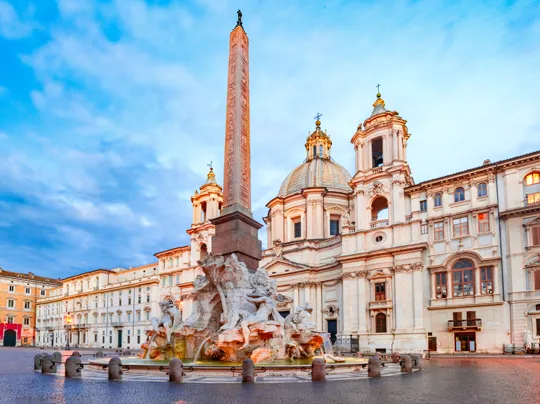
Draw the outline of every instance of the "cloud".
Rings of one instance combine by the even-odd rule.
[[[3,266],[24,272],[29,264],[39,266],[46,273],[61,276],[99,267],[128,266],[152,261],[154,252],[190,242],[182,230],[190,227],[192,216],[191,195],[206,180],[207,164],[212,159],[218,182],[223,183],[223,152],[229,33],[236,23],[236,7],[241,7],[250,43],[250,74],[252,165],[252,203],[256,220],[267,214],[266,203],[276,195],[285,176],[305,159],[304,138],[314,129],[313,114],[323,112],[322,125],[333,139],[332,157],[354,174],[354,151],[350,141],[359,123],[370,114],[378,82],[388,108],[400,111],[412,133],[407,152],[415,179],[419,181],[476,166],[489,157],[492,161],[540,148],[537,133],[540,127],[537,66],[540,59],[540,45],[532,39],[538,37],[540,9],[522,1],[504,5],[494,2],[457,2],[405,1],[390,9],[380,2],[241,2],[237,5],[222,1],[144,2],[140,0],[58,2],[58,14],[48,19],[42,9],[24,13],[1,1],[0,34],[9,28],[12,39],[28,36],[28,44],[14,43],[7,51],[11,59],[21,62],[13,68],[22,75],[30,69],[33,80],[14,80],[10,85],[10,102],[4,108],[2,130],[10,136],[1,138],[0,159],[0,224],[0,249],[7,252]],[[44,38],[29,36],[37,26]],[[263,229],[259,237],[267,243]]]
[[[28,36],[35,29],[35,25],[33,23],[21,20],[13,6],[5,1],[0,1],[0,35],[8,39],[19,39]]]

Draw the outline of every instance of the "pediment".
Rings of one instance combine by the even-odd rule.
[[[284,258],[281,256],[268,263],[264,268],[268,271],[271,269],[277,269],[282,267],[286,269],[292,267],[298,269],[303,269],[308,268],[306,265],[300,264]]]
[[[527,227],[533,226],[540,225],[540,215],[539,215],[525,224],[526,228]]]

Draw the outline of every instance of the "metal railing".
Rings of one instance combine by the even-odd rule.
[[[370,228],[375,228],[387,226],[389,225],[389,219],[385,219],[381,220],[373,221],[370,223]]]

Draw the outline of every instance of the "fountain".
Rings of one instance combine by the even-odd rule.
[[[148,340],[142,345],[143,351],[139,357],[155,360],[169,360],[175,357],[194,362],[202,360],[228,363],[241,361],[248,356],[256,363],[284,360],[291,361],[311,358],[319,354],[338,362],[343,359],[334,357],[327,345],[325,353],[324,341],[328,341],[327,333],[316,332],[316,325],[310,322],[312,308],[309,303],[299,306],[286,319],[280,315],[276,307],[278,296],[275,281],[270,278],[264,269],[249,271],[244,263],[239,261],[234,253],[227,258],[210,254],[200,264],[204,274],[197,277],[193,294],[193,312],[186,320],[175,325],[177,318],[172,302],[160,302],[164,317],[152,320],[154,327],[148,333]]]

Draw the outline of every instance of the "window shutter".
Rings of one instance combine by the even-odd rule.
[[[467,320],[472,320],[476,319],[476,312],[474,311],[467,311]]]
[[[538,270],[534,272],[534,280],[535,290],[540,290],[540,270]]]
[[[453,321],[461,321],[462,319],[462,313],[460,312],[453,312]]]
[[[540,245],[540,226],[533,226],[535,227],[531,227],[532,239],[532,245]]]

